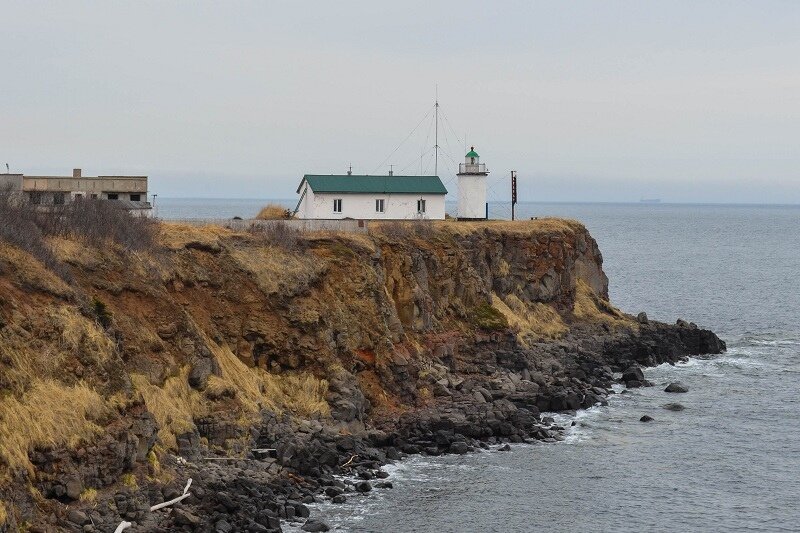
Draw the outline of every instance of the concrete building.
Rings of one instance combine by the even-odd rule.
[[[444,219],[446,189],[438,176],[411,176],[389,175],[378,176],[346,174],[348,175],[304,175],[296,191],[300,196],[295,215],[302,219],[374,219],[383,220]]]
[[[83,176],[81,169],[74,169],[71,176],[32,176],[20,174],[0,174],[0,190],[4,191],[21,192],[30,203],[44,206],[65,204],[79,198],[111,200],[120,202],[120,206],[148,217],[152,209],[148,199],[148,176]]]
[[[486,182],[489,171],[486,169],[486,165],[479,162],[479,156],[472,146],[465,158],[465,163],[459,164],[458,183],[458,220],[482,220],[487,218],[486,197]]]

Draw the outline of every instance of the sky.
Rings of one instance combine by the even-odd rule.
[[[367,173],[433,173],[433,105],[438,90],[440,106],[438,173],[455,197],[455,165],[473,144],[490,170],[489,201],[508,199],[509,170],[517,170],[520,201],[635,201],[651,197],[673,202],[800,203],[800,1],[503,1],[171,2],[59,2],[3,0],[3,37],[0,41],[0,165],[28,174],[68,174],[77,166],[87,174],[150,175],[150,191],[164,197],[293,198],[302,174]]]

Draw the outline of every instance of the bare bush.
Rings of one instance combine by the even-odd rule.
[[[76,238],[90,244],[98,246],[110,243],[116,244],[127,250],[141,251],[153,248],[156,242],[157,222],[147,217],[136,216],[118,206],[112,201],[85,199],[77,199],[72,202],[41,213],[40,226],[45,234]]]
[[[69,276],[66,266],[60,263],[44,239],[50,236],[73,238],[90,245],[100,246],[113,243],[127,250],[145,250],[156,246],[157,223],[149,218],[135,216],[110,201],[78,199],[65,205],[43,207],[30,204],[21,193],[5,189],[0,192],[0,239],[28,252],[63,279],[68,280]]]
[[[398,241],[403,240],[407,240],[413,237],[419,237],[424,239],[428,239],[432,237],[434,233],[433,222],[427,219],[413,219],[415,220],[402,221],[398,220],[383,222],[375,226],[377,233],[381,234],[387,238]]]
[[[270,245],[275,246],[287,251],[304,251],[307,242],[302,238],[302,231],[291,227],[287,224],[279,221],[273,222],[251,224],[249,232]]]

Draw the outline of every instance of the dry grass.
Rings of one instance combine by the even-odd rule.
[[[511,326],[516,329],[522,339],[530,338],[536,340],[547,338],[559,338],[569,330],[560,315],[550,306],[544,303],[536,302],[531,305],[527,305],[516,296],[512,294],[502,297],[493,293],[492,305],[504,315]]]
[[[89,502],[90,503],[96,501],[98,495],[98,491],[93,488],[85,488],[81,493],[79,497],[80,501],[85,503]]]
[[[327,391],[327,381],[319,380],[308,374],[275,376],[257,368],[250,368],[235,356],[228,347],[218,345],[205,337],[220,366],[222,376],[211,376],[208,381],[205,396],[191,388],[188,383],[188,367],[184,368],[179,374],[166,380],[163,387],[151,384],[145,376],[133,374],[131,378],[137,391],[141,393],[148,409],[155,417],[160,426],[159,437],[166,447],[174,449],[176,445],[176,436],[196,429],[194,420],[209,415],[213,409],[213,399],[232,398],[240,405],[242,424],[249,424],[258,419],[261,409],[286,410],[301,416],[328,415],[330,411],[325,398]]]
[[[161,222],[159,225],[159,242],[166,247],[173,250],[184,248],[187,243],[192,242],[200,242],[214,245],[219,243],[220,238],[232,235],[233,231],[218,225],[209,225],[197,226],[186,224],[167,222]]]
[[[629,320],[608,302],[599,297],[584,280],[578,279],[576,283],[575,301],[573,311],[575,317],[582,320],[597,322],[603,322],[612,325],[621,324]]]
[[[74,307],[60,306],[49,310],[48,317],[51,327],[60,332],[59,348],[69,354],[79,353],[84,361],[89,358],[95,362],[105,361],[114,351],[114,343],[95,321],[89,319],[80,314]]]
[[[255,218],[261,220],[273,220],[288,219],[289,210],[287,208],[277,204],[268,204],[259,211]]]
[[[188,379],[189,367],[187,366],[177,375],[167,379],[162,387],[151,384],[145,376],[137,374],[131,374],[131,379],[137,391],[142,394],[146,406],[156,419],[159,425],[159,437],[164,444],[173,449],[177,448],[176,436],[191,431],[195,430],[194,419],[207,415],[208,408],[200,394],[189,386]]]
[[[7,521],[8,517],[8,513],[4,503],[0,500],[0,526],[5,525]]]
[[[8,245],[0,240],[0,263],[9,263],[13,277],[17,284],[28,287],[66,299],[74,296],[74,291],[64,280],[51,270],[51,266],[46,265],[31,255],[14,246]]]
[[[252,274],[256,282],[265,294],[294,294],[301,291],[314,279],[318,276],[324,266],[318,257],[308,254],[298,254],[289,252],[278,247],[261,245],[233,250],[231,254],[235,261],[246,270]]]
[[[569,234],[585,230],[584,225],[577,220],[549,217],[532,220],[504,221],[503,220],[489,221],[456,221],[452,220],[434,221],[434,228],[459,235],[468,235],[480,231],[490,231],[517,234],[538,234],[558,232]]]
[[[93,390],[81,383],[73,387],[67,387],[60,383],[50,380],[43,380],[38,382],[19,399],[10,396],[0,400],[0,460],[11,468],[26,467],[32,472],[33,468],[28,458],[28,451],[38,447],[52,447],[65,446],[73,448],[102,432],[101,421],[108,413],[108,408],[102,398]]]
[[[256,416],[264,407],[275,410],[285,409],[297,415],[310,416],[318,414],[328,415],[330,411],[325,399],[328,385],[325,380],[320,380],[309,374],[288,375],[276,375],[270,374],[259,368],[250,368],[231,352],[227,346],[220,346],[208,340],[211,348],[219,363],[222,376],[213,382],[215,387],[236,391],[236,397],[246,412]]]

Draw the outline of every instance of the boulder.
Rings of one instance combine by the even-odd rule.
[[[641,422],[649,422],[654,420],[654,418],[648,415],[643,415],[640,419]]]
[[[634,365],[625,370],[622,375],[622,381],[627,382],[633,381],[644,382],[645,380],[642,370],[638,365]]]
[[[637,316],[637,321],[641,324],[648,324],[649,320],[647,314],[644,312],[640,312]]]
[[[81,525],[89,524],[90,520],[87,514],[82,511],[75,509],[73,509],[68,512],[67,519],[74,524]]]
[[[202,521],[199,517],[183,509],[178,508],[173,510],[173,515],[175,523],[179,525],[185,526],[196,527],[200,525]]]
[[[678,403],[668,403],[663,406],[665,410],[666,409],[672,411],[683,411],[685,408],[682,404]]]
[[[449,452],[455,454],[463,455],[470,451],[470,447],[464,442],[453,442],[449,447]]]
[[[688,388],[680,382],[671,382],[664,390],[665,392],[672,393],[684,393],[688,392]]]
[[[372,490],[372,485],[367,481],[361,481],[363,482],[356,483],[355,486],[356,491],[363,493],[364,493],[368,492]]]
[[[345,503],[347,498],[344,494],[340,494],[331,498],[332,503],[341,504],[341,503]]]
[[[328,524],[321,520],[315,519],[310,519],[305,522],[301,528],[301,530],[306,532],[313,533],[326,532],[330,530]]]

